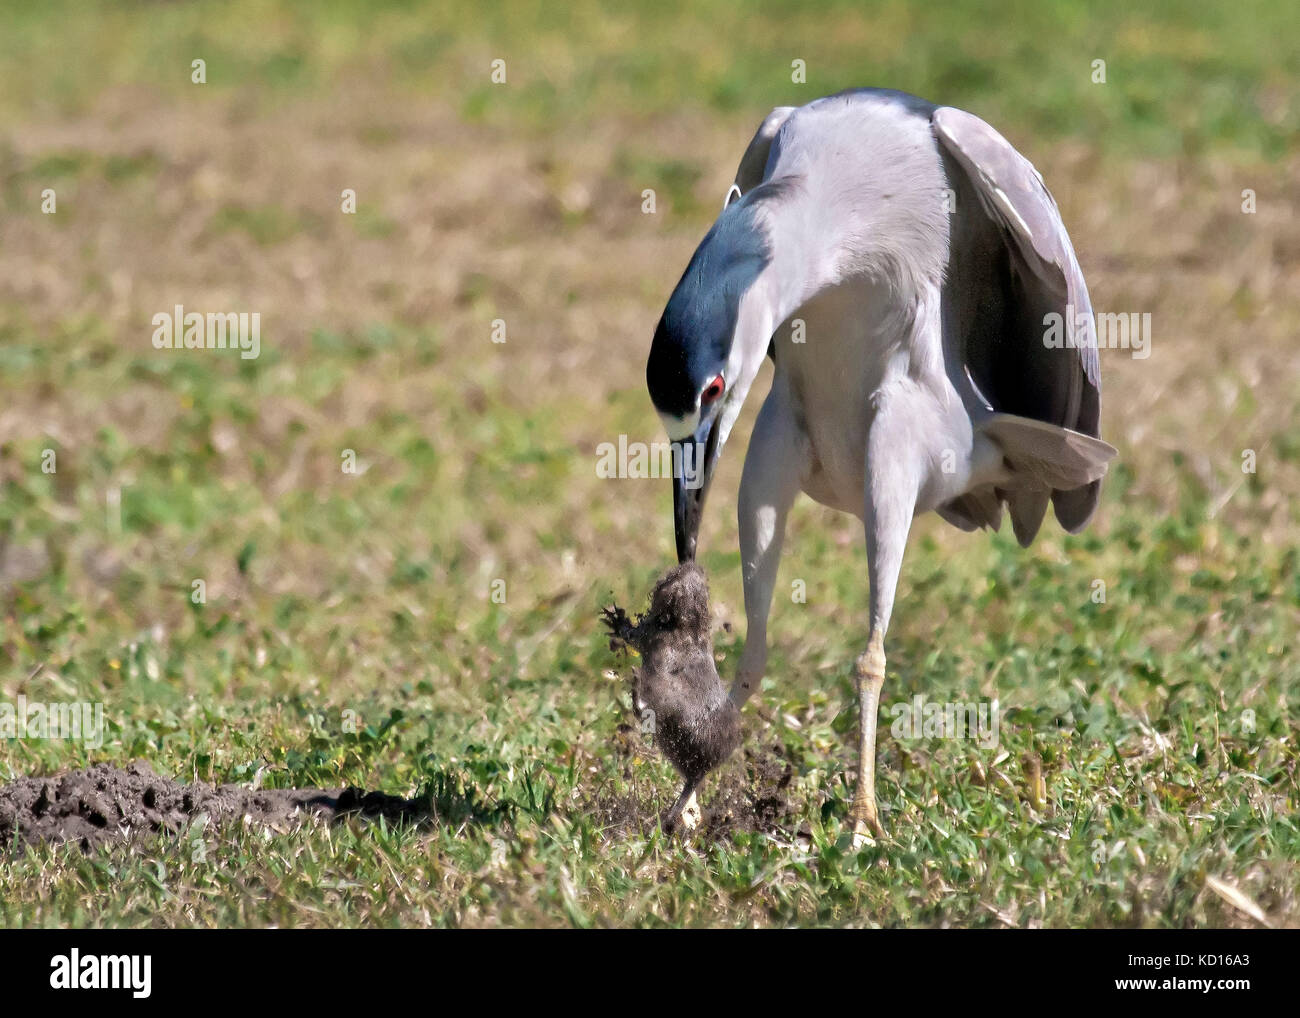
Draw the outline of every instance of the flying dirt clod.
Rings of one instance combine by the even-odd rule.
[[[652,723],[656,744],[685,780],[684,788],[662,823],[668,832],[680,821],[688,830],[697,826],[701,814],[694,794],[705,775],[726,760],[738,745],[741,737],[739,710],[727,693],[716,670],[710,631],[707,578],[702,568],[692,561],[669,570],[657,583],[652,594],[650,610],[633,623],[620,607],[604,608],[603,618],[611,633],[611,648],[623,643],[639,651],[642,661],[634,676],[633,703],[640,720]]]

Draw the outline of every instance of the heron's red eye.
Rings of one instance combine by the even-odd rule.
[[[701,396],[701,405],[706,406],[717,400],[723,393],[725,389],[725,381],[722,375],[717,375],[704,390]]]

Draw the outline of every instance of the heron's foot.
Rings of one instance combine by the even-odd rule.
[[[694,789],[683,793],[661,822],[665,833],[672,834],[679,831],[684,834],[689,834],[698,828],[702,820],[702,813]]]
[[[886,834],[879,817],[874,795],[866,795],[858,794],[850,808],[849,816],[853,831],[853,847],[856,851],[877,839],[884,840]]]

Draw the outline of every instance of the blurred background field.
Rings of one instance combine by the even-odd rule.
[[[103,701],[111,731],[102,747],[18,739],[0,743],[0,779],[136,758],[181,778],[287,785],[354,785],[429,796],[447,822],[428,832],[353,826],[281,836],[195,831],[154,851],[46,849],[0,857],[0,923],[19,924],[639,924],[1216,925],[1258,922],[1205,888],[1208,876],[1239,886],[1271,924],[1300,923],[1296,649],[1300,618],[1300,13],[1285,3],[820,4],[708,2],[685,4],[6,3],[0,6],[0,700]],[[794,815],[777,832],[671,845],[645,825],[613,823],[594,803],[665,800],[673,789],[667,765],[618,736],[627,699],[595,617],[611,597],[636,604],[672,557],[671,497],[666,482],[596,478],[597,444],[661,439],[642,376],[657,315],[723,197],[745,144],[767,110],[861,84],[894,87],[983,115],[1035,161],[1062,208],[1098,309],[1152,313],[1152,356],[1104,351],[1103,435],[1121,449],[1092,528],[1068,539],[1051,523],[1027,552],[1009,535],[963,535],[931,516],[914,527],[892,630],[886,700],[1001,700],[1002,746],[883,739],[879,789],[893,841],[854,855],[844,840],[853,658],[865,641],[866,569],[859,524],[803,500],[794,509],[771,626],[772,660],[750,744],[781,746]],[[701,536],[728,680],[744,634],[733,502],[757,389],[720,468]],[[174,307],[261,313],[261,356],[153,349],[151,317]],[[356,190],[357,214],[340,213],[342,189]],[[806,605],[781,594],[804,580]]]

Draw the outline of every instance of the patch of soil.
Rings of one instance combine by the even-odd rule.
[[[426,802],[351,787],[344,789],[266,789],[254,791],[237,785],[184,784],[158,776],[145,762],[135,762],[125,769],[103,764],[53,777],[26,777],[0,788],[0,852],[16,846],[76,841],[85,852],[98,845],[154,834],[177,833],[203,813],[217,826],[244,820],[280,831],[296,829],[311,817],[331,821],[350,815],[418,823],[431,821]]]
[[[714,840],[740,832],[794,835],[796,807],[789,799],[787,791],[794,774],[793,764],[786,758],[784,746],[775,738],[742,751],[743,759],[734,759],[729,766],[724,766],[713,777],[718,783],[712,795],[705,794],[700,800],[704,815],[700,833],[707,839]]]
[[[698,796],[704,820],[690,840],[710,842],[730,838],[733,834],[749,832],[795,836],[798,804],[791,802],[787,792],[795,771],[780,741],[757,731],[749,731],[738,752],[718,770],[706,778]],[[627,794],[619,795],[607,790],[599,791],[585,802],[585,808],[607,827],[627,834],[648,835],[671,805],[680,786],[675,783],[671,788],[647,781]],[[624,767],[624,779],[633,780],[632,755],[652,755],[656,752],[631,725],[621,724],[612,739],[614,751],[628,759]]]

